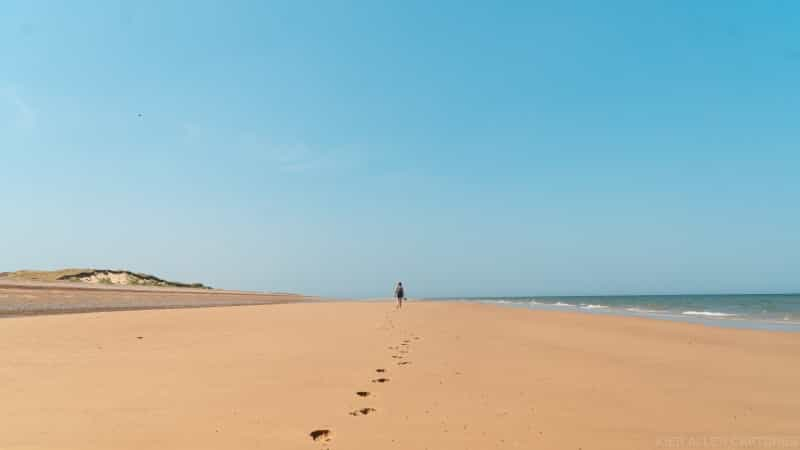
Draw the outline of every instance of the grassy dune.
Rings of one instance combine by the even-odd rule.
[[[57,282],[61,281],[80,282],[95,284],[130,285],[145,286],[179,287],[209,288],[201,283],[184,283],[165,280],[152,275],[123,270],[70,268],[60,270],[46,271],[23,270],[12,272],[6,272],[0,273],[0,279],[35,282]]]

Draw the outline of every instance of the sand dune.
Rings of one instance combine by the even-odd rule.
[[[800,335],[725,329],[643,319],[508,309],[494,306],[450,303],[412,303],[399,312],[389,303],[341,302],[176,310],[142,311],[11,318],[0,321],[0,415],[3,419],[1,449],[409,449],[514,449],[800,448],[800,362]]]

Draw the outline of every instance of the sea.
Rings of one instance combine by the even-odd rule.
[[[436,300],[476,302],[528,309],[559,311],[572,311],[590,314],[609,314],[688,322],[716,326],[758,329],[795,332],[800,332],[800,294],[730,294],[726,295],[652,295],[590,296],[544,296],[429,299]]]

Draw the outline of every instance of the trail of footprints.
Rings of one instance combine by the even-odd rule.
[[[399,345],[395,346],[389,346],[388,349],[398,353],[390,356],[398,361],[397,365],[401,367],[412,363],[404,360],[409,351],[409,347],[411,343],[411,339],[403,339]],[[332,431],[328,429],[313,430],[308,434],[313,441],[321,441],[325,443],[331,442]],[[349,415],[354,416],[364,416],[375,413],[377,409],[370,407],[362,407],[350,412]],[[381,384],[389,382],[391,380],[384,376],[380,376],[371,380],[372,383]],[[354,394],[361,398],[371,397],[372,393],[368,391],[358,391]],[[387,374],[386,368],[378,368],[374,371],[379,374]],[[419,340],[420,338],[412,335],[413,340]]]

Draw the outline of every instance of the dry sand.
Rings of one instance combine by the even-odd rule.
[[[800,335],[726,329],[645,319],[509,309],[488,305],[445,303],[410,303],[403,311],[395,311],[391,303],[350,303],[308,303],[202,309],[160,310],[7,318],[0,322],[0,449],[484,449],[800,448]],[[330,429],[329,439],[311,440],[310,431]]]

